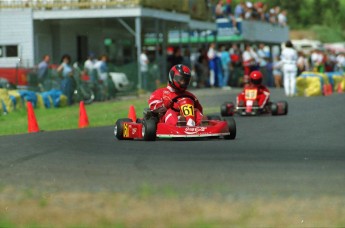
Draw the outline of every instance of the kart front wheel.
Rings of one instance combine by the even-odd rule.
[[[154,119],[150,118],[152,119],[144,119],[143,122],[142,135],[144,140],[147,141],[155,141],[156,139],[156,135],[157,123]]]
[[[228,135],[224,136],[224,140],[225,139],[229,140],[228,139],[232,140],[236,138],[236,123],[234,119],[235,118],[229,117],[225,117],[227,118],[223,118],[225,119],[223,120],[227,122],[230,134],[231,135]]]
[[[221,107],[221,116],[233,116],[234,114],[234,104],[231,102],[226,102],[222,104]]]
[[[115,124],[114,133],[115,137],[119,140],[130,140],[130,138],[124,138],[124,127],[123,123],[126,122],[132,122],[132,120],[128,118],[124,118],[122,119],[118,119]]]

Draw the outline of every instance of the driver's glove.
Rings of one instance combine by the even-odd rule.
[[[170,97],[166,95],[167,96],[163,96],[163,104],[166,109],[172,108],[171,107],[173,102],[172,101]]]

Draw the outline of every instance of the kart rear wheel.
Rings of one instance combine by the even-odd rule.
[[[229,117],[225,117],[227,118],[223,118],[225,119],[223,120],[227,122],[230,134],[231,135],[228,135],[224,136],[224,140],[225,139],[229,140],[228,139],[232,140],[236,138],[236,123],[234,119],[235,118]]]
[[[274,115],[278,115],[278,107],[276,103],[272,103],[271,106],[271,114]]]
[[[146,141],[155,141],[156,139],[156,135],[157,123],[154,118],[153,120],[152,118],[150,119],[144,119],[143,122],[143,127],[142,131],[143,139]]]
[[[283,115],[287,115],[288,111],[288,103],[285,101],[280,101],[278,102],[277,103],[278,107],[281,106],[281,111],[282,109],[281,113],[278,114]]]
[[[287,115],[288,111],[288,103],[285,101],[279,101],[275,103],[272,103],[271,106],[271,111],[272,115]]]
[[[222,104],[221,107],[221,116],[233,116],[234,112],[234,104],[231,102],[226,102]]]
[[[114,133],[115,137],[119,140],[132,140],[129,138],[124,138],[123,135],[124,130],[123,123],[126,122],[132,122],[132,120],[128,118],[124,118],[122,119],[118,119],[115,124]]]

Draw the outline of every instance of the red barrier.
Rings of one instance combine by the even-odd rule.
[[[0,78],[4,78],[8,80],[11,83],[17,85],[27,85],[27,74],[29,73],[30,69],[24,68],[0,68]]]

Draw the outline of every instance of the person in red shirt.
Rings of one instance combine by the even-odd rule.
[[[151,95],[148,101],[149,107],[151,111],[157,114],[160,119],[160,122],[164,122],[172,125],[176,125],[179,119],[180,113],[179,106],[177,100],[178,97],[184,98],[189,98],[194,101],[194,119],[188,120],[187,122],[187,126],[192,126],[199,125],[203,118],[203,108],[199,102],[195,95],[188,91],[187,90],[191,80],[191,73],[190,69],[186,66],[181,64],[177,64],[171,68],[169,72],[168,83],[167,87],[156,89]]]
[[[250,74],[250,84],[245,86],[244,90],[237,96],[237,106],[240,107],[245,107],[246,100],[249,99],[255,99],[253,105],[253,106],[257,106],[261,109],[265,107],[266,104],[268,104],[270,96],[270,92],[267,87],[266,87],[260,83],[262,83],[262,79],[263,77],[261,72],[259,71],[252,71]]]

